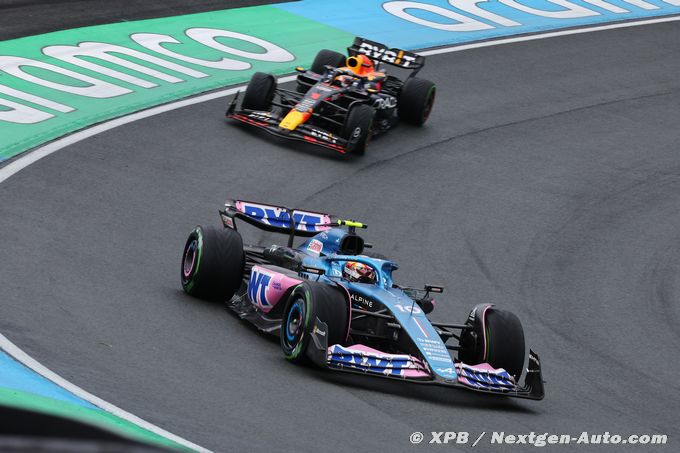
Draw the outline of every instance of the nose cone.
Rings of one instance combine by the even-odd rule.
[[[279,124],[279,127],[292,131],[296,129],[299,125],[305,123],[311,114],[304,112],[300,112],[295,109],[291,109],[291,110],[283,119]]]

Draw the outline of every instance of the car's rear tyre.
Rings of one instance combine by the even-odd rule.
[[[436,93],[436,85],[431,81],[414,77],[408,79],[402,88],[398,101],[398,115],[401,120],[417,126],[422,126],[428,119],[435,101]]]
[[[323,74],[325,70],[325,65],[331,66],[335,68],[344,67],[346,59],[344,55],[338,52],[326,49],[321,49],[317,54],[314,60],[310,69],[314,73],[319,74]]]
[[[375,114],[375,109],[365,104],[353,104],[350,108],[344,123],[341,136],[348,141],[346,148],[347,152],[360,155],[364,154],[367,146],[373,134],[373,126]]]
[[[346,340],[348,329],[348,321],[349,311],[346,299],[340,288],[324,284],[313,282],[303,282],[292,291],[286,303],[283,314],[280,335],[281,346],[286,358],[293,362],[298,363],[306,360],[306,354],[317,319],[327,325],[327,334],[328,345],[341,344]]]
[[[486,362],[495,368],[503,368],[518,381],[523,371],[525,355],[525,341],[523,329],[519,318],[511,312],[490,307],[486,309],[480,306],[473,310],[474,315],[468,319],[468,323],[471,327],[461,333],[459,357],[464,363],[472,365]]]
[[[193,296],[213,300],[229,300],[240,286],[243,280],[244,266],[244,253],[242,239],[239,233],[228,228],[220,229],[209,227],[197,226],[190,234],[186,242],[182,256],[181,277],[182,286],[185,292]]]
[[[260,72],[257,72],[252,75],[251,79],[246,88],[241,106],[242,109],[262,111],[267,111],[271,110],[276,86],[276,81],[273,75]]]

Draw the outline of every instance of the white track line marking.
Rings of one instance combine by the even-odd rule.
[[[176,435],[162,429],[95,396],[75,385],[48,369],[31,357],[5,337],[4,335],[0,334],[0,349],[22,364],[38,374],[49,380],[78,397],[103,410],[160,436],[173,441],[181,445],[199,452],[205,452],[209,453],[210,451]]]
[[[72,134],[30,151],[0,169],[0,184],[15,174],[41,159],[50,155],[66,147],[120,126],[184,107],[224,97],[236,93],[244,86],[238,86],[152,108],[107,121]],[[209,451],[137,417],[91,394],[60,377],[36,361],[0,334],[0,347],[15,359],[39,374],[94,405],[121,418],[136,424],[146,429],[197,451],[204,452]],[[680,16],[667,17],[566,30],[459,45],[420,52],[424,56],[434,55],[500,45],[578,34],[676,21],[680,21]],[[296,75],[279,78],[280,83],[295,81]]]
[[[503,38],[469,44],[464,44],[458,45],[452,48],[447,47],[418,52],[420,54],[426,56],[486,47],[543,39],[601,31],[639,26],[676,21],[680,21],[680,16],[670,16],[658,18],[636,21],[609,24],[605,25],[570,29],[566,30],[507,38]]]
[[[113,119],[63,137],[29,152],[6,165],[0,169],[0,184],[15,174],[39,160],[52,154],[66,147],[117,127],[187,106],[209,101],[234,94],[241,89],[244,85],[234,87],[162,105]],[[295,76],[288,76],[277,79],[282,83],[295,80]]]
[[[29,152],[0,168],[0,184],[15,174],[41,159],[68,146],[96,135],[126,124],[180,108],[228,96],[240,90],[244,85],[240,85],[235,87],[206,94],[159,106],[117,118],[63,137]],[[433,55],[528,41],[601,31],[640,26],[676,21],[680,21],[680,16],[672,16],[659,18],[588,27],[552,32],[486,41],[469,44],[464,44],[418,52],[425,56]],[[288,76],[277,79],[281,83],[295,80],[295,76]]]

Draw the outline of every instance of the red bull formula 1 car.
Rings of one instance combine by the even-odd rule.
[[[404,50],[390,49],[379,43],[357,37],[348,50],[349,58],[332,50],[320,50],[309,71],[298,67],[297,87],[293,91],[278,87],[273,75],[256,72],[247,86],[240,106],[237,110],[238,93],[225,113],[227,117],[262,129],[277,136],[322,146],[344,153],[363,154],[371,137],[388,131],[400,120],[419,126],[425,124],[433,107],[436,91],[434,83],[414,76],[424,65],[425,57]],[[384,66],[391,66],[396,74],[389,73]],[[404,78],[398,78],[397,72],[409,74]]]
[[[323,368],[427,384],[434,384],[508,396],[540,400],[544,395],[539,357],[529,350],[528,367],[524,371],[525,343],[522,325],[515,315],[489,304],[475,306],[464,323],[440,323],[427,319],[436,305],[432,295],[443,293],[443,287],[431,285],[418,289],[397,285],[392,274],[398,267],[396,263],[380,255],[363,252],[369,245],[355,232],[366,225],[327,214],[239,200],[228,200],[220,214],[224,228],[196,227],[190,234],[183,251],[181,273],[182,288],[191,295],[224,301],[241,317],[265,332],[279,336],[284,356],[292,362],[310,361]],[[289,235],[287,246],[274,245],[267,247],[244,245],[236,224],[237,219],[263,230]],[[299,246],[293,247],[296,237],[305,238]]]

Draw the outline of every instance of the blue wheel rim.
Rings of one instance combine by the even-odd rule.
[[[293,304],[289,312],[284,328],[284,333],[287,344],[292,347],[295,347],[301,336],[303,331],[304,311],[304,299],[298,298]]]

